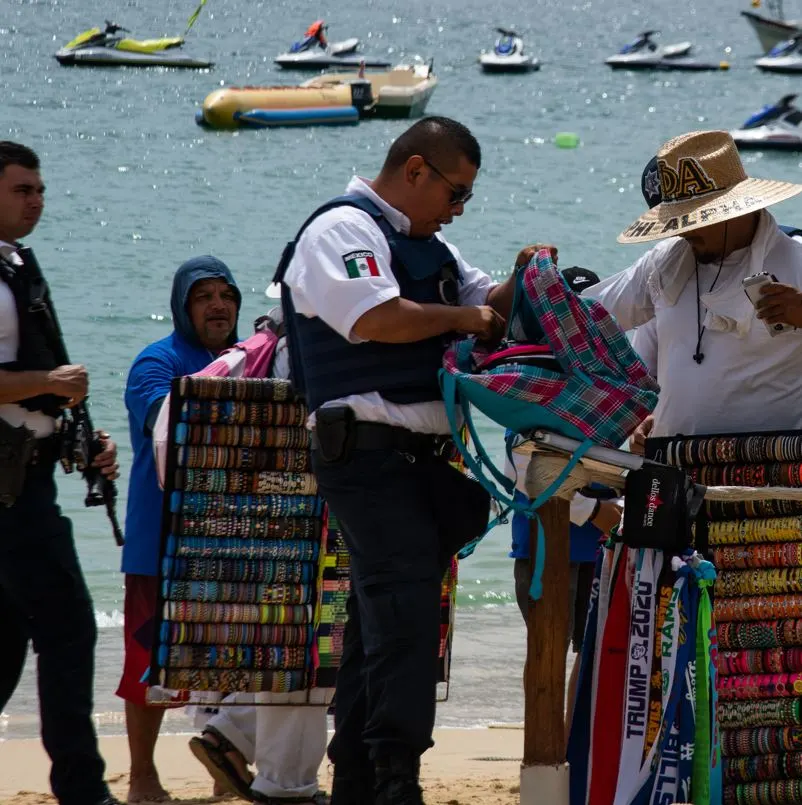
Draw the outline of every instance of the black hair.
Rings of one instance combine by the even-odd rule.
[[[0,174],[2,174],[6,167],[10,165],[18,165],[24,168],[37,171],[40,167],[40,162],[36,153],[31,149],[26,146],[10,141],[0,141]]]
[[[456,155],[461,154],[478,170],[481,166],[481,149],[477,140],[466,126],[450,118],[438,116],[430,116],[422,119],[414,124],[396,139],[389,149],[382,171],[392,172],[401,168],[410,157],[418,155],[432,162],[442,169],[448,169],[454,165]]]

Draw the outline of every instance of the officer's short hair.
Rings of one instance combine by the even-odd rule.
[[[450,118],[438,116],[431,116],[422,119],[414,124],[396,139],[389,150],[382,170],[393,171],[400,169],[410,157],[418,155],[434,163],[438,168],[447,169],[453,164],[455,154],[461,154],[477,169],[481,167],[481,149],[477,140],[466,126]]]
[[[0,141],[0,174],[2,174],[7,166],[12,165],[18,165],[24,168],[37,171],[40,167],[40,161],[36,153],[31,149],[21,144],[10,141]]]

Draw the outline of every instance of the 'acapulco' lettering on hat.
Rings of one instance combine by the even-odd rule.
[[[715,192],[720,189],[696,159],[692,157],[680,157],[677,162],[677,169],[672,168],[664,159],[657,159],[658,170],[662,200],[669,203],[687,201],[709,193]]]

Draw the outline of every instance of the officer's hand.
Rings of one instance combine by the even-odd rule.
[[[802,327],[802,291],[792,286],[779,283],[767,283],[762,288],[762,294],[756,305],[758,318],[765,321],[769,324],[776,324],[780,323],[787,324],[797,327]]]
[[[602,501],[598,512],[591,522],[605,534],[609,535],[610,531],[620,523],[623,512],[623,507],[612,501]]]
[[[109,434],[101,431],[95,432],[100,441],[103,448],[102,452],[97,455],[91,465],[100,469],[103,475],[112,480],[119,478],[119,466],[117,462],[117,446],[110,438]]]
[[[489,306],[466,306],[460,308],[461,318],[457,331],[463,334],[473,334],[480,340],[494,343],[500,340],[504,333],[506,325],[505,319]]]
[[[630,438],[630,452],[637,455],[643,456],[645,452],[645,441],[651,433],[654,427],[654,417],[650,415],[645,418],[637,427]]]
[[[548,244],[537,243],[526,246],[519,252],[515,262],[516,269],[527,265],[535,254],[542,249],[546,249],[550,251],[552,261],[556,264],[558,260],[558,247]]]
[[[73,407],[85,399],[88,393],[88,374],[86,368],[82,365],[62,365],[48,373],[48,383],[50,387],[49,392],[57,396],[67,398],[68,402],[65,407]]]

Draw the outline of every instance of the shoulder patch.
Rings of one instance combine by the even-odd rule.
[[[349,278],[358,278],[381,275],[380,274],[373,251],[364,250],[360,251],[356,251],[343,255],[343,259],[346,269]]]

